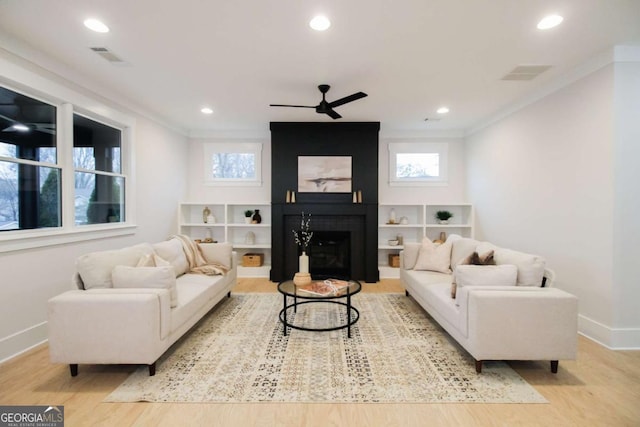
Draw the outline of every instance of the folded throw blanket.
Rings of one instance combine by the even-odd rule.
[[[215,263],[208,263],[200,251],[199,246],[189,236],[183,235],[175,235],[170,238],[177,238],[182,244],[183,249],[189,264],[189,272],[193,273],[209,275],[223,275],[227,273],[229,269],[221,264]]]

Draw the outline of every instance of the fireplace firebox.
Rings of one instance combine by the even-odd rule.
[[[350,231],[314,231],[308,248],[309,262],[309,270],[313,277],[331,276],[349,278],[351,271]]]

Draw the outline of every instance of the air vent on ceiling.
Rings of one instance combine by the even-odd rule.
[[[502,80],[531,80],[550,68],[550,65],[522,65],[516,67],[503,77],[502,76]]]
[[[90,47],[90,49],[108,61],[114,63],[119,64],[123,64],[125,61],[120,58],[106,48],[104,47]]]

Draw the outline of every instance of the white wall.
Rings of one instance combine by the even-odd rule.
[[[637,267],[640,256],[640,246],[637,241],[640,236],[640,169],[637,164],[640,157],[640,48],[636,48],[635,62],[618,62],[615,67],[614,100],[615,117],[614,122],[614,135],[615,141],[614,164],[615,199],[614,206],[614,246],[613,250],[615,287],[613,297],[615,310],[613,314],[614,336],[614,346],[621,347],[640,346],[640,312],[639,308],[640,294],[640,275]]]
[[[167,129],[148,119],[127,111],[135,120],[134,156],[137,160],[134,183],[136,189],[137,227],[133,235],[81,242],[21,251],[0,253],[0,270],[2,274],[2,282],[0,286],[0,299],[2,306],[0,313],[0,362],[47,339],[46,321],[47,317],[46,301],[52,297],[70,289],[75,259],[86,252],[121,247],[145,241],[160,241],[177,231],[177,206],[179,201],[185,197],[187,186],[187,138]],[[30,72],[42,74],[44,79],[48,78],[47,73],[34,66],[29,68]],[[118,108],[117,104],[111,104],[110,108]],[[96,96],[86,91],[85,96]],[[74,86],[71,91],[80,90]]]
[[[579,296],[580,317],[579,324],[581,332],[611,347],[640,347],[638,336],[640,316],[634,306],[638,300],[637,275],[633,275],[632,266],[638,255],[637,242],[630,239],[629,231],[638,230],[638,171],[632,165],[638,157],[638,76],[636,67],[627,77],[635,86],[617,79],[618,65],[611,64],[557,91],[467,138],[466,143],[467,175],[467,192],[476,209],[476,236],[503,246],[543,255],[558,277],[557,286]],[[624,103],[635,105],[635,117],[618,115]],[[615,97],[632,90],[634,95],[628,94],[618,101]],[[629,131],[628,126],[633,126],[633,136]],[[623,139],[617,132],[626,134]]]

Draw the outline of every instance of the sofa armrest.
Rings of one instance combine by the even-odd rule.
[[[575,296],[556,288],[506,287],[472,287],[466,289],[467,296],[469,351],[478,360],[546,360],[575,359],[577,350],[578,300]]]
[[[75,290],[66,292],[53,298],[48,301],[48,320],[50,357],[52,362],[71,363],[154,363],[170,332],[170,297],[168,289],[109,289]]]

